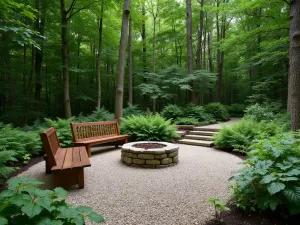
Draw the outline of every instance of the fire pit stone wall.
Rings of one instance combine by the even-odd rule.
[[[178,151],[179,147],[175,144],[164,142],[146,141],[148,142],[134,142],[128,143],[123,145],[121,152],[121,161],[126,165],[135,167],[150,168],[163,168],[175,165],[178,163]],[[155,144],[155,143],[164,145],[164,147],[156,148],[151,148],[147,149],[134,147],[134,145],[141,144],[148,144],[150,143]]]

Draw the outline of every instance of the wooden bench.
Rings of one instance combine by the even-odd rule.
[[[91,146],[105,143],[114,142],[116,143],[116,149],[118,146],[118,142],[120,142],[127,143],[128,139],[128,135],[120,135],[120,133],[117,120],[113,120],[115,121],[92,122],[82,123],[71,123],[71,126],[73,138],[73,142],[75,146],[85,146],[87,150],[89,157],[91,156]]]
[[[85,147],[61,148],[61,146],[54,127],[51,127],[45,131],[40,134],[43,145],[44,150],[46,154],[45,161],[46,159],[46,173],[51,171],[54,175],[54,183],[55,187],[65,187],[78,184],[80,188],[84,188],[84,167],[92,166],[87,153]]]

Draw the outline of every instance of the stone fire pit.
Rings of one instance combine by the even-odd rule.
[[[170,166],[176,165],[178,162],[178,151],[179,147],[174,144],[165,142],[147,141],[141,141],[139,142],[134,142],[128,143],[123,145],[121,152],[121,158],[122,162],[126,165],[135,167],[152,168],[164,168]]]

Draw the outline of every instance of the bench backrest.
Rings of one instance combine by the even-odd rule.
[[[107,137],[111,136],[120,135],[120,133],[117,120],[112,120],[114,121],[93,122],[79,123],[74,123],[72,122],[71,124],[73,139],[74,142],[81,141],[90,140],[101,137]]]
[[[48,129],[40,134],[43,145],[44,150],[48,158],[49,165],[52,167],[57,165],[55,157],[56,153],[61,146],[54,127],[52,127]]]

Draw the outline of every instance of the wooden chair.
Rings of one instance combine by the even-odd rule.
[[[46,162],[46,173],[52,172],[54,176],[54,183],[55,187],[65,187],[78,184],[80,188],[84,188],[84,167],[88,167],[92,165],[91,164],[86,150],[83,146],[79,147],[69,148],[61,148],[61,146],[54,127],[51,127],[45,131],[40,134],[46,156],[45,158]]]

